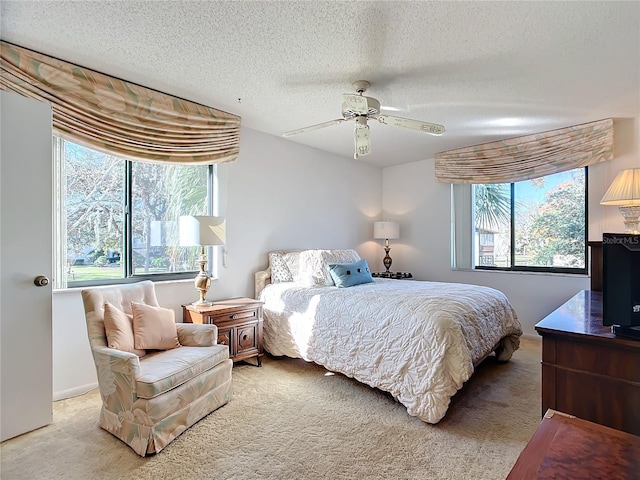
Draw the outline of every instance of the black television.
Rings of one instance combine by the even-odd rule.
[[[603,233],[603,326],[614,326],[614,332],[618,334],[640,336],[640,234],[625,234]]]

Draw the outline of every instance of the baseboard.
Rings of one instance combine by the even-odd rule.
[[[86,393],[97,388],[99,383],[95,382],[93,383],[53,393],[53,401],[56,401],[70,398],[85,394]]]

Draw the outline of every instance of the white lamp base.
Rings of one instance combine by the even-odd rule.
[[[619,210],[621,214],[624,218],[625,228],[625,233],[632,234],[640,234],[640,206],[620,206]]]

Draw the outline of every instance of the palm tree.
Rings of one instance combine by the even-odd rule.
[[[474,186],[475,207],[474,211],[476,228],[487,230],[500,230],[501,226],[509,223],[511,215],[511,196],[509,184],[478,184]]]
[[[172,238],[165,250],[169,264],[169,271],[179,271],[186,267],[195,269],[196,262],[199,257],[199,250],[195,248],[180,248],[179,243],[178,218],[182,215],[207,215],[207,196],[208,188],[207,184],[208,172],[208,166],[196,165],[169,165],[165,173],[165,178],[167,179],[168,205],[166,218],[171,219],[173,228],[171,228],[169,234]]]

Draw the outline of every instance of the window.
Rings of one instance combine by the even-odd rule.
[[[453,257],[454,268],[464,268],[551,272],[587,274],[586,261],[586,239],[587,171],[585,167],[526,181],[507,184],[453,185],[454,220]]]
[[[212,165],[168,165],[152,163],[134,162],[103,153],[54,137],[54,149],[56,156],[57,221],[56,226],[56,267],[59,278],[66,278],[66,286],[80,286],[113,283],[146,278],[161,279],[189,277],[196,269],[199,247],[179,247],[178,219],[182,215],[202,215],[213,214],[216,167]],[[59,281],[58,288],[64,288],[65,284]]]

